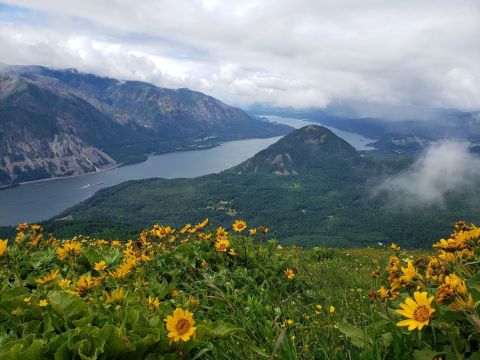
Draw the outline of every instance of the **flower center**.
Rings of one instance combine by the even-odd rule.
[[[430,314],[429,309],[424,305],[420,305],[422,306],[418,306],[414,311],[413,316],[416,321],[421,322],[427,322],[430,316]]]
[[[180,336],[185,335],[183,334],[187,333],[190,328],[190,324],[188,320],[186,319],[180,319],[177,323],[175,327],[175,328]]]

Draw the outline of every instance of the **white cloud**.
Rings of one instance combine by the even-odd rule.
[[[136,2],[113,0],[53,1],[9,0],[5,3],[33,10],[21,17],[8,16],[15,10],[5,10],[0,18],[0,61],[7,63],[36,64],[57,67],[72,67],[118,78],[146,80],[165,87],[187,87],[206,92],[223,100],[238,105],[266,102],[279,106],[324,106],[337,100],[415,108],[430,107],[480,108],[480,48],[477,43],[480,30],[480,2],[473,0],[450,1],[446,0],[405,1],[373,0],[352,1],[304,0],[221,1],[215,0],[147,0]]]
[[[417,206],[440,205],[444,203],[445,196],[448,192],[463,191],[477,185],[480,180],[480,160],[468,152],[465,144],[452,141],[443,141],[433,145],[408,169],[385,180],[376,190],[376,194],[385,192],[389,195],[393,205],[408,206]]]

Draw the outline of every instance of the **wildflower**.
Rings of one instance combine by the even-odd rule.
[[[25,236],[25,233],[23,231],[19,231],[21,232],[18,232],[16,236],[15,241],[17,244],[21,242]]]
[[[181,233],[179,234],[183,234],[185,233],[190,229],[192,228],[192,225],[189,223],[187,224],[179,231]]]
[[[249,235],[253,236],[254,235],[257,233],[257,229],[255,228],[251,229],[249,229]]]
[[[295,276],[295,273],[293,269],[291,267],[290,269],[286,269],[284,272],[284,274],[289,280],[293,280]]]
[[[117,240],[111,242],[111,247],[115,248],[121,246],[121,242]]]
[[[95,278],[93,277],[89,274],[85,275],[82,275],[77,282],[76,287],[76,292],[78,296],[83,297],[87,292],[91,290],[98,285],[99,281]]]
[[[436,299],[438,303],[443,304],[449,304],[453,302],[459,295],[466,295],[467,289],[465,282],[455,274],[450,275],[445,277],[444,282],[439,287],[437,291]]]
[[[56,251],[58,256],[61,260],[65,260],[70,258],[74,258],[80,255],[82,251],[81,247],[82,247],[81,243],[80,242],[72,241],[68,241],[64,243],[62,247],[57,248]]]
[[[439,248],[446,251],[451,252],[452,252],[463,249],[465,247],[465,243],[454,238],[449,238],[448,240],[442,239],[438,242],[433,245],[433,247]]]
[[[247,227],[247,223],[243,220],[237,220],[233,223],[232,227],[235,232],[240,232],[244,231]]]
[[[391,243],[390,248],[396,251],[400,251],[400,247],[395,243]]]
[[[102,260],[102,261],[95,263],[94,267],[93,269],[100,272],[100,271],[104,271],[105,270],[107,266],[106,267],[106,262]]]
[[[293,325],[294,321],[291,319],[287,319],[283,321],[282,326],[285,327]]]
[[[67,279],[63,279],[58,282],[58,285],[63,288],[69,288],[71,284],[71,280]]]
[[[233,257],[237,256],[238,255],[232,247],[227,254]]]
[[[198,230],[202,230],[201,229],[205,228],[205,226],[207,226],[209,222],[209,219],[207,218],[200,223],[196,225],[195,224],[195,228]]]
[[[196,331],[195,322],[193,318],[193,314],[187,310],[184,311],[182,308],[176,308],[173,313],[173,314],[168,316],[164,319],[168,333],[167,335],[171,342],[177,342],[180,340],[187,342],[192,336],[194,336]]]
[[[198,306],[200,304],[200,300],[195,297],[196,296],[190,295],[188,298],[188,303],[189,305]]]
[[[2,257],[7,251],[8,244],[8,240],[0,240],[0,257]]]
[[[57,279],[57,278],[59,274],[59,270],[58,269],[53,271],[50,274],[44,277],[37,279],[36,282],[37,284],[42,285],[49,283]]]
[[[127,259],[121,264],[113,271],[110,272],[110,275],[116,279],[122,279],[126,277],[132,270],[134,268],[136,263],[134,259],[130,258],[128,259]]]
[[[278,245],[277,248],[277,250],[281,250],[284,248],[280,245]]]
[[[171,296],[173,297],[177,297],[178,295],[178,291],[175,289],[174,288],[171,292]]]
[[[406,320],[399,321],[396,325],[401,327],[402,326],[408,326],[408,330],[413,331],[416,327],[420,331],[426,324],[428,326],[431,315],[435,310],[431,306],[434,297],[433,296],[429,298],[427,292],[415,292],[414,295],[415,300],[409,297],[406,298],[405,303],[401,303],[400,306],[403,309],[397,309],[396,312],[406,317]]]
[[[125,295],[125,292],[123,288],[119,288],[109,293],[105,293],[105,300],[107,304],[114,303],[120,303],[123,299]]]
[[[25,297],[23,300],[25,304],[30,304],[31,298],[32,297]]]
[[[333,314],[335,311],[336,310],[334,306],[330,306],[329,309],[330,314]]]
[[[230,246],[230,243],[228,239],[218,239],[215,243],[215,247],[218,252],[225,252],[227,251],[229,246]]]
[[[401,267],[401,269],[404,275],[400,276],[400,281],[405,284],[418,279],[422,279],[422,277],[418,272],[418,271],[413,264],[412,260],[408,260],[407,265],[407,267]]]
[[[29,228],[29,225],[26,223],[21,223],[23,224],[19,224],[16,228],[17,231],[21,231],[25,230]]]
[[[443,280],[445,276],[447,270],[443,262],[438,259],[434,257],[432,257],[429,262],[426,271],[426,277],[427,279],[436,283],[441,283]]]
[[[44,307],[48,306],[48,301],[45,299],[43,299],[39,301],[39,305],[40,307]]]
[[[159,307],[160,303],[158,297],[154,297],[148,296],[147,301],[147,305],[149,306],[154,310],[155,310]]]
[[[222,227],[218,227],[216,232],[217,238],[217,239],[219,238],[223,238],[228,236],[228,232]]]
[[[383,287],[382,285],[378,291],[377,291],[383,301],[384,300],[388,297],[388,294],[389,290],[385,289],[384,285]]]

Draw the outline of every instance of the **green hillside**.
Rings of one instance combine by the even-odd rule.
[[[447,195],[448,206],[441,207],[398,209],[390,206],[388,198],[384,196],[372,197],[372,190],[382,177],[398,170],[399,163],[359,155],[351,146],[325,128],[310,126],[295,131],[246,162],[224,172],[192,179],[152,179],[128,182],[100,191],[88,200],[66,211],[56,218],[68,219],[54,223],[53,228],[86,221],[98,221],[127,224],[140,227],[153,223],[169,223],[177,226],[188,221],[209,218],[217,222],[228,222],[237,217],[245,218],[255,225],[267,223],[272,225],[273,233],[282,243],[310,246],[321,244],[336,246],[359,246],[394,241],[408,247],[428,246],[449,228],[450,224],[458,219],[477,222],[480,218],[476,209],[475,194],[466,196],[460,191]]]

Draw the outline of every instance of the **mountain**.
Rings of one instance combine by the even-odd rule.
[[[272,234],[285,243],[309,246],[320,244],[339,246],[352,246],[369,245],[387,241],[397,241],[403,246],[426,246],[448,233],[450,224],[459,219],[475,222],[479,220],[478,211],[474,211],[478,197],[459,193],[449,195],[445,208],[395,210],[390,207],[387,198],[372,197],[371,189],[384,177],[386,164],[368,156],[361,156],[351,146],[324,127],[310,126],[294,131],[252,158],[237,166],[219,173],[191,179],[151,179],[127,182],[113,187],[101,190],[87,200],[63,212],[50,225],[52,230],[69,228],[73,232],[93,227],[88,223],[96,223],[95,231],[115,232],[116,224],[109,227],[106,223],[129,225],[136,228],[149,226],[154,223],[168,224],[180,227],[185,223],[210,218],[214,223],[227,224],[238,218],[245,219],[252,226],[265,225],[272,228]],[[390,162],[390,173],[393,168]]]
[[[323,171],[332,167],[336,169],[343,168],[349,168],[359,166],[364,162],[361,157],[352,146],[325,127],[311,125],[300,129],[287,135],[274,144],[270,146],[242,164],[231,170],[240,174],[251,172],[256,173],[260,172],[278,175],[295,175],[309,173],[313,172],[319,169]]]
[[[100,170],[119,164],[144,160],[147,154],[214,146],[222,141],[256,137],[268,137],[286,134],[291,128],[275,125],[251,116],[240,109],[229,106],[210,96],[187,89],[164,89],[144,82],[119,80],[81,73],[73,69],[55,70],[37,66],[1,66],[0,71],[0,184],[60,176],[77,175]]]

